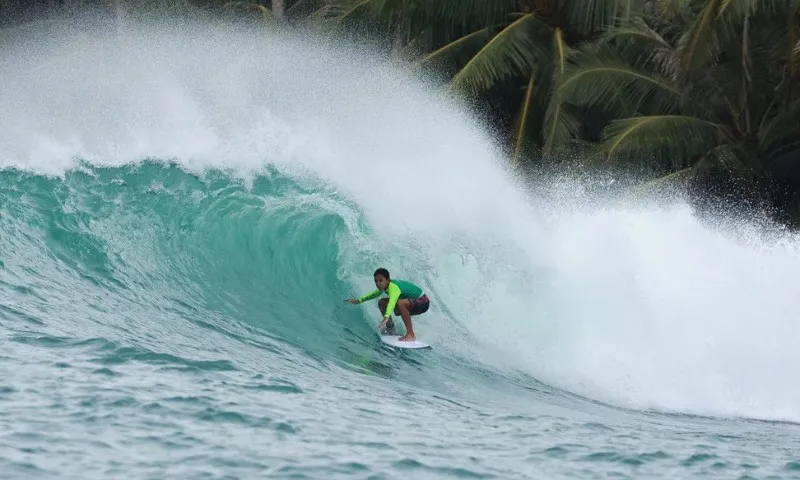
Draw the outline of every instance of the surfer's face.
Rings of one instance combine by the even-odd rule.
[[[374,278],[376,287],[384,292],[388,286],[389,280],[385,277],[381,275],[375,275]]]

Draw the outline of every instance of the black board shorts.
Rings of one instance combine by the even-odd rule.
[[[410,316],[419,315],[426,312],[429,308],[430,304],[430,300],[424,293],[422,296],[416,299],[408,299],[411,303]],[[401,315],[397,307],[394,308],[394,314],[399,316]]]

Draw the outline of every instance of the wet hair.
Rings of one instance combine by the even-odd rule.
[[[382,276],[388,280],[390,280],[390,275],[388,270],[384,268],[379,268],[374,272],[373,276],[378,276],[378,275]]]

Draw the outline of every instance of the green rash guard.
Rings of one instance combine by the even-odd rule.
[[[384,318],[390,317],[399,299],[411,298],[416,299],[423,295],[423,290],[413,283],[403,280],[391,280],[386,290],[389,297],[389,301],[386,307]],[[384,293],[379,289],[375,290],[357,299],[362,302],[374,299]]]

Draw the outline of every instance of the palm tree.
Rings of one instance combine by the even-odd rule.
[[[594,43],[585,46],[569,56],[558,94],[552,98],[562,107],[594,109],[610,120],[600,130],[591,158],[605,162],[631,160],[646,164],[658,174],[726,171],[727,179],[736,179],[752,187],[775,176],[778,167],[788,159],[800,157],[800,126],[796,121],[800,112],[798,79],[800,24],[798,20],[798,2],[758,2],[747,0],[709,0],[705,4],[695,1],[664,11],[663,15],[632,19],[619,27],[612,28]],[[569,142],[570,138],[563,134],[556,141]]]
[[[552,102],[551,97],[563,80],[567,57],[574,48],[594,38],[608,26],[643,11],[644,0],[617,1],[613,0],[443,0],[435,2],[424,0],[329,0],[313,17],[337,28],[344,26],[366,27],[389,39],[391,49],[397,54],[416,59],[417,65],[444,78],[449,89],[477,102],[482,98],[484,105],[501,107],[491,112],[509,131],[508,141],[517,160],[522,160],[539,146],[549,153],[556,145],[556,140],[575,133],[578,125],[563,102]]]

